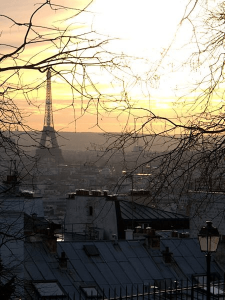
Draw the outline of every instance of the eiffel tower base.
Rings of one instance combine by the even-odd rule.
[[[56,133],[53,127],[49,126],[44,126],[42,133],[42,134],[39,147],[36,150],[36,156],[38,159],[39,160],[46,160],[54,162],[63,163],[64,163],[64,159],[63,158],[61,149],[59,147],[56,136]],[[49,142],[51,143],[51,147],[47,146],[47,142]]]

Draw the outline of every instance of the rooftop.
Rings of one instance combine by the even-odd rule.
[[[51,254],[42,243],[25,243],[26,259],[25,265],[26,275],[26,279],[36,282],[39,281],[43,282],[47,281],[55,282],[64,287],[65,290],[71,297],[78,296],[81,288],[93,288],[99,291],[115,290],[118,295],[121,288],[124,294],[126,289],[130,290],[132,286],[137,287],[146,284],[150,286],[155,282],[159,284],[165,280],[173,278],[178,280],[179,282],[192,279],[192,275],[199,276],[206,273],[205,256],[200,250],[199,244],[197,239],[185,238],[161,238],[160,249],[152,249],[146,245],[145,240],[135,240],[129,241],[125,240],[113,241],[89,241],[57,242],[57,253]],[[217,276],[222,278],[223,274],[220,268],[215,261],[212,261],[211,272]],[[164,253],[169,253],[172,258],[170,262],[166,263],[164,257]],[[64,264],[59,265],[64,259]]]

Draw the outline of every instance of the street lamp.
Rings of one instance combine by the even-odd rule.
[[[199,233],[198,235],[200,246],[202,252],[206,252],[207,272],[207,300],[210,300],[210,268],[211,254],[212,252],[216,252],[220,237],[219,233],[217,228],[212,226],[212,222],[210,221],[206,221],[207,225],[201,228]]]

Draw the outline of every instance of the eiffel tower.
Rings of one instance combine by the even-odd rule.
[[[59,163],[63,163],[64,161],[61,150],[59,147],[56,136],[56,133],[54,127],[53,118],[52,103],[51,82],[51,72],[48,68],[47,75],[46,97],[44,124],[44,126],[42,132],[40,143],[39,147],[36,150],[36,156],[40,159],[46,159],[59,162]],[[49,147],[46,142],[50,142],[51,146]]]

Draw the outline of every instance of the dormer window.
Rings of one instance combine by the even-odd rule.
[[[92,298],[90,299],[96,298],[100,295],[99,294],[95,286],[87,286],[85,287],[80,287],[82,291],[83,291],[87,298]]]

